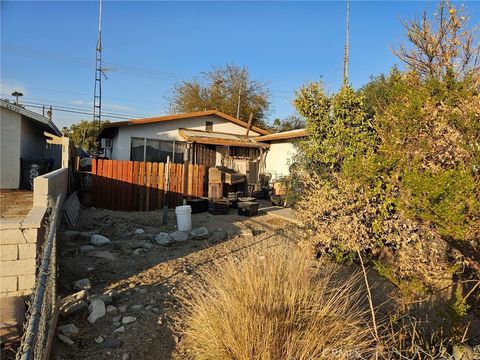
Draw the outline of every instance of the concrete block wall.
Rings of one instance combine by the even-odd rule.
[[[0,223],[0,297],[27,295],[31,293],[34,287],[36,274],[36,258],[39,253],[44,240],[45,232],[43,228],[47,207],[34,207],[24,219],[20,220],[3,220]]]
[[[36,264],[40,259],[41,250],[45,239],[45,227],[47,211],[50,199],[56,200],[59,194],[62,194],[60,205],[66,197],[68,190],[68,168],[62,168],[35,178],[34,183],[34,199],[33,206],[28,215],[24,219],[7,220],[3,218],[0,222],[0,297],[29,295],[34,290],[36,275]]]

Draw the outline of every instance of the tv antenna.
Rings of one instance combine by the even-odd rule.
[[[96,48],[96,68],[95,73],[94,96],[94,101],[93,118],[94,124],[98,121],[98,135],[100,135],[101,127],[101,115],[102,95],[102,91],[101,87],[102,77],[103,76],[107,78],[105,74],[105,69],[102,69],[102,45],[101,41],[102,39],[101,35],[102,25],[102,0],[99,0],[99,11],[98,32],[98,36]]]

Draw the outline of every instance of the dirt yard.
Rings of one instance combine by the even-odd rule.
[[[180,305],[178,297],[182,287],[194,280],[198,270],[228,256],[235,256],[248,249],[253,249],[260,255],[269,248],[295,244],[295,226],[275,216],[263,214],[250,218],[239,216],[231,210],[229,215],[212,215],[205,213],[192,215],[193,228],[205,226],[211,234],[206,239],[177,242],[164,246],[156,244],[155,237],[161,232],[171,232],[175,230],[175,213],[169,212],[169,226],[161,226],[162,212],[127,213],[89,208],[82,211],[77,230],[84,234],[69,232],[60,239],[60,290],[64,296],[74,293],[72,283],[80,279],[88,278],[92,284],[88,294],[102,294],[110,290],[118,292],[112,304],[119,312],[108,313],[91,324],[87,320],[89,312],[85,309],[59,319],[59,326],[74,323],[80,331],[78,335],[71,337],[74,345],[68,345],[56,338],[53,353],[53,359],[180,359],[184,358],[181,342],[181,321],[175,319]],[[80,246],[89,245],[89,230],[110,238],[111,243],[94,249],[110,252],[114,257],[113,261],[91,256],[92,250],[81,253]],[[119,325],[120,317],[134,316],[136,321]],[[154,246],[148,250],[141,248],[146,242]],[[125,326],[125,332],[113,332],[121,326]],[[145,230],[143,234],[134,234],[137,229]]]

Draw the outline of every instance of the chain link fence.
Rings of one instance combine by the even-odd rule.
[[[16,355],[16,360],[26,360],[35,359],[42,360],[48,358],[52,340],[54,336],[57,308],[57,229],[60,222],[60,194],[55,201],[50,201],[49,212],[44,226],[45,230],[45,240],[42,246],[40,256],[37,257],[37,275],[35,284],[35,288],[30,298],[27,302],[28,309],[24,326],[24,333]]]

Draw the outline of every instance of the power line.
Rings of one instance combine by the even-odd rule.
[[[79,111],[64,109],[52,106],[52,110],[62,112],[72,113],[81,114],[93,116],[93,112]],[[41,109],[44,106],[36,105],[31,105],[24,103],[21,104],[26,107],[37,108]],[[104,114],[110,118],[113,118],[127,120],[131,119],[129,117],[113,116],[111,116],[106,114]]]

